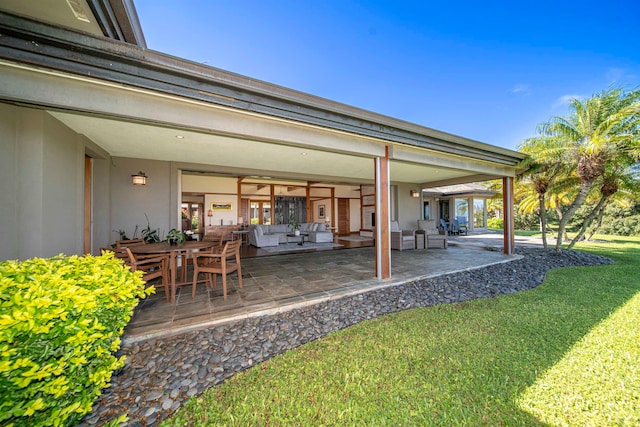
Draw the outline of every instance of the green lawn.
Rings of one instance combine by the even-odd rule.
[[[640,267],[640,238],[617,238],[609,244],[584,244],[579,248],[615,258],[615,265],[553,270],[543,285],[531,291],[495,298],[407,311],[374,319],[335,333],[265,362],[207,391],[202,397],[191,400],[162,426],[206,425],[245,426],[310,425],[361,426],[433,425],[506,426],[587,426],[640,425]]]

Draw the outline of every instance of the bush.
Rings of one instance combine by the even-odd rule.
[[[504,220],[501,218],[489,218],[487,221],[488,228],[497,229],[503,229],[504,224]]]
[[[540,220],[538,214],[523,214],[516,211],[514,215],[514,225],[515,229],[520,230],[525,230],[534,231],[540,229]]]
[[[59,256],[49,259],[36,258],[22,262],[8,261],[0,263],[0,397],[0,425],[30,426],[53,425],[74,425],[89,411],[104,387],[108,386],[113,371],[123,366],[124,356],[118,358],[113,354],[120,348],[120,338],[140,298],[152,292],[153,288],[145,290],[141,272],[134,273],[110,252],[98,257]]]

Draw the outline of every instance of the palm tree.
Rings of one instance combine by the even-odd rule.
[[[599,191],[600,195],[598,202],[584,221],[577,235],[571,242],[568,247],[569,250],[574,246],[576,242],[582,239],[586,231],[591,225],[596,217],[601,221],[604,210],[611,199],[622,190],[626,194],[633,194],[637,195],[640,184],[640,180],[635,172],[633,166],[625,165],[615,165],[605,172]]]
[[[564,148],[562,141],[555,137],[540,136],[526,140],[519,146],[520,151],[530,155],[522,164],[528,169],[526,174],[518,180],[521,185],[526,184],[520,189],[531,194],[522,198],[519,204],[521,212],[533,213],[537,211],[540,221],[540,227],[544,248],[547,249],[547,237],[546,232],[548,227],[546,210],[549,206],[554,204],[555,198],[547,199],[546,195],[550,189],[558,185],[557,181],[570,173],[562,159]]]
[[[544,151],[550,140],[561,143],[561,161],[568,165],[573,165],[579,181],[578,190],[572,202],[563,213],[559,224],[556,251],[561,251],[562,240],[567,224],[580,206],[582,206],[597,182],[603,179],[611,162],[625,158],[637,161],[640,156],[640,90],[626,92],[620,89],[610,89],[583,101],[576,99],[570,101],[571,114],[567,117],[555,117],[537,127],[541,137],[530,143],[529,149],[535,151],[537,145]]]

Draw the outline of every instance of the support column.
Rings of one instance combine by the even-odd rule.
[[[390,193],[389,170],[389,156],[387,147],[385,153],[385,157],[375,159],[375,188],[376,204],[375,208],[376,220],[375,234],[376,248],[376,277],[379,279],[386,279],[391,277],[391,268],[390,235],[389,230],[390,220],[389,216],[390,208]]]
[[[503,177],[503,199],[504,221],[503,229],[504,243],[504,253],[508,255],[515,254],[514,220],[514,178],[510,177]]]
[[[243,177],[239,177],[238,179],[237,177],[237,202],[236,207],[237,205],[236,216],[236,224],[240,225],[239,224],[239,219],[242,215],[242,183]]]

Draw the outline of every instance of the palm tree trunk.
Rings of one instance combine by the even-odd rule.
[[[599,212],[603,210],[606,203],[608,197],[602,196],[595,208],[593,209],[584,221],[576,237],[572,240],[567,249],[572,249],[575,244],[582,239],[587,229],[593,221],[596,216]]]
[[[547,223],[546,213],[545,198],[545,193],[539,193],[539,212],[540,222],[542,237],[543,245],[544,249],[548,249],[547,237],[546,233]]]
[[[576,197],[572,203],[569,207],[566,212],[564,212],[559,224],[558,231],[556,246],[555,248],[556,252],[561,252],[562,248],[562,244],[563,236],[565,232],[567,223],[572,217],[575,213],[584,203],[593,185],[593,182],[582,182],[579,191]]]
[[[605,210],[608,205],[608,201],[602,208],[598,214],[598,216],[595,225],[591,229],[589,232],[589,235],[586,240],[590,241],[595,233],[601,226],[602,221],[605,211]]]

